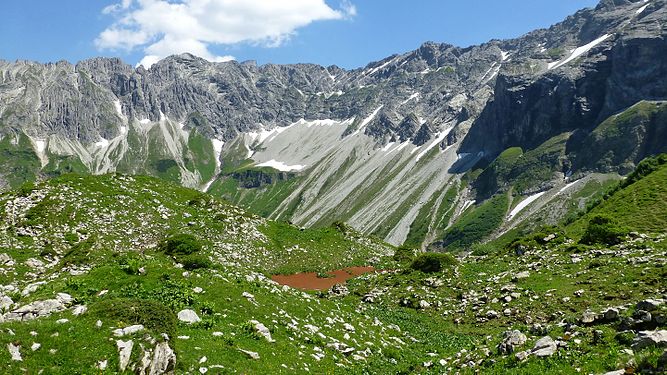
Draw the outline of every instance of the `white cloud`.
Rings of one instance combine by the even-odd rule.
[[[296,30],[317,21],[345,19],[356,16],[356,7],[347,0],[341,1],[341,10],[336,10],[327,5],[324,0],[122,0],[122,2],[104,8],[103,13],[116,15],[116,21],[101,33],[94,42],[99,49],[128,50],[143,48],[145,55],[140,64],[148,67],[166,56],[188,52],[211,61],[227,61],[234,58],[230,56],[217,56],[208,49],[212,45],[229,45],[241,43],[249,43],[270,46],[279,46],[295,34]]]

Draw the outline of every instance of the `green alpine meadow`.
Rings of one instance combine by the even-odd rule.
[[[324,1],[123,0],[92,4],[38,6],[7,0],[6,52],[0,51],[0,374],[555,374],[610,375],[667,374],[667,0],[581,0],[575,5],[522,3],[511,13],[543,11],[554,24],[517,36],[462,47],[446,22],[434,23],[424,13],[444,5],[428,0],[403,13],[398,2]],[[484,0],[474,5],[448,1],[446,17],[504,23],[507,5]],[[453,43],[426,42],[411,51],[393,33],[409,28],[424,41],[426,28],[448,31]],[[62,11],[70,17],[53,23],[52,39],[17,30],[16,18],[30,26]],[[359,67],[343,58],[364,58],[386,44],[367,41],[391,41],[392,55]],[[572,13],[561,21],[550,14],[557,5]],[[455,33],[480,37],[471,25]],[[279,64],[286,54],[303,63]],[[71,48],[85,52],[85,59],[71,57]],[[50,48],[64,56],[57,58],[41,55]],[[77,40],[61,41],[67,31],[78,35]],[[17,51],[33,57],[38,61],[14,58]],[[342,43],[348,53],[336,57]]]

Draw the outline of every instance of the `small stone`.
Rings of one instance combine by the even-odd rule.
[[[242,349],[239,348],[238,350],[243,353],[247,355],[250,358],[254,360],[258,360],[260,359],[260,355],[258,353]]]
[[[64,324],[69,322],[69,320],[64,318],[62,319],[60,319],[55,322],[58,324]]]
[[[13,361],[21,361],[23,360],[20,352],[20,346],[9,343],[8,345],[7,343],[7,348],[11,357],[12,362]]]
[[[199,294],[203,292],[203,289],[200,287],[195,287],[194,289],[193,287],[193,292]]]
[[[75,316],[79,316],[83,314],[87,311],[87,307],[84,305],[76,305],[72,310],[72,314]]]
[[[515,358],[519,361],[523,361],[527,359],[530,354],[529,352],[525,351],[521,351],[516,353],[515,354]]]
[[[420,300],[419,303],[419,308],[423,310],[427,309],[431,307],[431,304],[424,300]]]
[[[100,370],[106,370],[106,369],[108,365],[108,360],[105,359],[97,362],[97,366],[96,367]]]
[[[39,343],[33,343],[31,346],[31,350],[34,351],[36,351],[41,348],[41,344]]]
[[[594,322],[595,322],[597,315],[594,313],[590,311],[585,311],[587,312],[584,312],[580,320],[582,324],[590,324]]]
[[[487,310],[486,317],[489,319],[497,319],[499,316],[498,312],[497,312],[493,310],[489,310],[488,312]]]
[[[350,332],[355,332],[355,327],[348,323],[344,323],[344,329]]]
[[[133,325],[120,329],[120,328],[113,331],[114,336],[118,337],[122,337],[124,336],[133,334],[141,331],[145,329],[143,325]]]
[[[578,290],[573,293],[576,297],[580,297],[584,294],[584,290],[583,289],[579,289],[581,290]]]
[[[608,308],[603,314],[604,319],[607,321],[613,321],[619,318],[619,310],[614,308]]]

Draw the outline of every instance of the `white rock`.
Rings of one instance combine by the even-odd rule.
[[[540,357],[546,357],[555,354],[557,350],[557,346],[553,339],[549,336],[545,336],[536,342],[532,352],[535,356]]]
[[[114,336],[118,337],[122,337],[124,336],[133,334],[141,331],[145,329],[143,325],[133,325],[120,329],[120,328],[113,331]]]
[[[164,341],[157,344],[155,348],[153,357],[150,368],[149,375],[155,375],[169,373],[173,373],[176,363],[176,356],[173,350],[171,349],[166,341]]]
[[[37,349],[41,348],[41,344],[39,343],[33,343],[31,346],[31,350],[34,351],[39,350]]]
[[[108,361],[106,359],[104,360],[98,361],[97,365],[96,367],[101,370],[105,370],[106,369],[108,365]]]
[[[183,322],[190,324],[196,323],[202,321],[199,317],[196,313],[196,312],[190,309],[185,309],[178,312],[178,319]]]
[[[219,337],[223,336],[223,333],[218,331],[214,332],[211,334],[215,337]]]
[[[269,330],[265,325],[260,322],[255,320],[251,320],[250,323],[254,325],[255,330],[269,342],[270,342],[272,343],[276,341],[273,339]]]
[[[64,293],[57,293],[56,298],[56,300],[60,301],[62,304],[67,305],[73,302],[75,300],[74,299],[71,295]]]
[[[350,332],[355,332],[355,327],[348,323],[344,323],[344,329]]]
[[[7,344],[7,348],[11,357],[12,362],[13,361],[22,361],[22,357],[20,351],[20,346],[17,346],[12,343],[8,343],[10,344]]]
[[[203,292],[203,289],[200,287],[195,287],[194,289],[193,287],[193,292],[199,294]]]
[[[55,322],[58,324],[64,324],[69,322],[69,319],[68,319],[62,318],[64,319],[60,319]]]
[[[97,320],[96,322],[96,326],[97,328],[101,328],[103,324],[101,320]]]
[[[72,313],[74,316],[78,316],[84,314],[87,310],[87,306],[83,305],[77,305],[72,309]]]
[[[12,299],[10,297],[6,296],[2,296],[1,298],[0,296],[0,312],[2,312],[6,311],[10,309],[14,303]]]
[[[199,370],[200,373],[202,374],[206,374],[208,372],[208,368],[204,367],[200,367]]]
[[[255,360],[259,360],[260,358],[259,354],[258,353],[242,349],[239,348],[238,350],[243,353],[247,355],[250,358]]]
[[[200,358],[199,363],[201,364],[207,362],[207,358],[206,356],[202,356],[204,357]]]
[[[653,346],[662,347],[667,346],[667,330],[657,330],[653,331],[640,331],[635,338],[632,345],[632,349],[636,350],[644,348],[649,346]]]
[[[121,340],[117,340],[116,343],[119,353],[119,367],[121,372],[125,371],[129,363],[133,346],[134,344],[132,340],[125,341]]]

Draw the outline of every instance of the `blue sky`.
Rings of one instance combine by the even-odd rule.
[[[141,61],[149,64],[169,54],[188,51],[212,60],[222,61],[231,57],[240,61],[256,60],[260,63],[288,63],[305,62],[356,68],[393,54],[413,50],[426,41],[445,42],[461,46],[477,44],[490,40],[515,37],[537,28],[547,27],[579,9],[595,6],[598,0],[412,0],[116,0],[2,0],[3,21],[0,25],[0,59],[10,60],[23,59],[51,62],[65,60],[73,62],[96,56],[116,56],[133,65]]]

